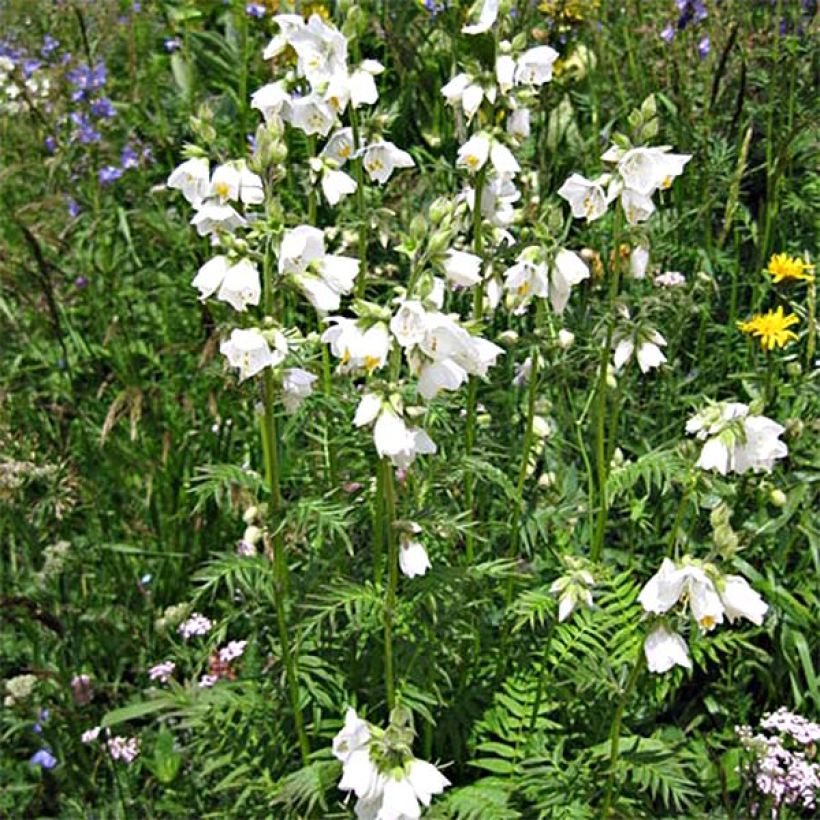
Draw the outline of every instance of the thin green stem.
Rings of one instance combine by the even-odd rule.
[[[269,506],[274,555],[273,565],[277,624],[282,656],[285,668],[288,690],[303,764],[308,763],[310,748],[301,712],[295,656],[290,644],[285,601],[288,590],[288,571],[282,525],[283,503],[280,482],[279,447],[279,435],[275,412],[275,386],[272,368],[264,368],[263,393],[264,408],[262,430],[262,439],[266,478],[268,483],[270,497]],[[272,256],[270,242],[266,250],[264,262],[264,310],[269,315],[274,311],[274,291],[272,277]]]
[[[388,585],[385,593],[383,619],[384,635],[384,667],[386,696],[388,712],[395,706],[395,679],[393,655],[393,626],[398,578],[398,548],[394,532],[395,510],[395,494],[392,467],[388,459],[382,459],[380,467],[382,472],[382,484],[388,552]]]
[[[607,376],[615,323],[615,303],[618,293],[620,277],[620,212],[615,216],[613,265],[610,274],[610,286],[607,310],[605,339],[600,358],[598,380],[596,391],[597,402],[596,425],[596,450],[598,485],[598,513],[591,551],[591,561],[599,562],[603,547],[608,511],[607,485],[610,463],[607,446]]]
[[[609,820],[616,770],[619,754],[622,718],[627,702],[635,687],[643,667],[644,653],[640,650],[637,658],[623,691],[614,715],[610,730],[610,752],[609,769],[605,791],[604,803],[601,814],[602,820]]]
[[[465,437],[465,455],[470,456],[475,445],[478,378],[471,375],[468,385]],[[481,201],[486,168],[482,168],[477,174],[474,191],[473,212],[473,249],[475,254],[483,259],[483,249]],[[475,483],[473,474],[467,474],[465,482],[465,503],[474,523],[475,516],[474,503],[474,493]],[[475,287],[473,303],[473,320],[479,320],[483,317],[484,285],[483,280]],[[468,563],[474,560],[474,537],[473,526],[467,529],[465,544],[465,553]]]
[[[509,557],[515,557],[518,548],[524,492],[528,472],[530,453],[533,441],[533,431],[538,379],[539,356],[538,351],[534,348],[531,353],[532,362],[528,385],[527,412],[522,451],[521,461],[516,489],[516,502],[512,524],[509,553]]]
[[[368,234],[368,217],[366,208],[363,157],[357,157],[353,160],[355,177],[357,185],[356,194],[358,217],[358,226],[359,274],[356,285],[356,296],[360,299],[364,297],[367,262]],[[353,135],[354,151],[358,152],[361,145],[361,134],[357,110],[350,104],[350,118]]]

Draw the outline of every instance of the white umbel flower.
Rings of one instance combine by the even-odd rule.
[[[692,670],[692,664],[686,643],[680,635],[670,630],[663,624],[658,624],[645,639],[644,651],[649,671],[658,674],[663,674],[677,665]]]

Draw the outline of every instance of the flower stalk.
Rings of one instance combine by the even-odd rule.
[[[383,528],[387,533],[388,561],[388,580],[385,594],[383,616],[384,640],[384,667],[387,708],[391,711],[395,704],[395,681],[393,651],[393,625],[399,567],[397,543],[394,530],[395,514],[395,492],[392,466],[388,458],[383,458],[380,463],[381,477],[381,496],[376,502],[383,504]]]

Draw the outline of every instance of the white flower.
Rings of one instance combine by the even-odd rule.
[[[300,368],[290,368],[283,371],[283,403],[288,413],[295,413],[303,402],[313,391],[313,384],[317,380],[316,376]]]
[[[630,274],[633,279],[644,279],[647,271],[649,260],[649,249],[642,245],[637,245],[631,250],[630,261]]]
[[[655,211],[655,205],[649,196],[640,193],[630,188],[624,188],[621,192],[620,198],[621,204],[628,223],[632,226],[646,221]]]
[[[487,176],[481,194],[481,204],[482,216],[498,227],[508,227],[513,221],[515,216],[513,204],[520,199],[520,193],[510,178],[495,175]],[[468,188],[463,195],[471,209],[474,207],[475,194],[473,188]]]
[[[706,441],[696,464],[700,469],[715,470],[724,476],[728,472],[743,473],[750,470],[771,472],[776,460],[788,456],[788,447],[778,439],[784,431],[783,427],[765,416],[749,416],[747,405],[734,402],[725,402],[711,407],[689,419],[686,425],[686,431]]]
[[[440,773],[436,767],[428,762],[414,758],[406,768],[407,776],[420,802],[427,807],[430,803],[433,795],[440,794],[446,787],[450,785],[450,781]]]
[[[425,432],[417,428],[408,428],[403,420],[392,407],[384,403],[382,399],[374,394],[365,394],[358,405],[353,424],[358,427],[369,425],[375,420],[374,433],[374,441],[380,457],[387,457],[397,467],[408,468],[418,454],[435,454],[436,446]]]
[[[230,200],[240,200],[247,205],[263,203],[264,197],[264,192],[261,178],[246,167],[244,162],[219,165],[214,171],[211,178],[209,195],[216,198],[221,205]]]
[[[493,139],[490,151],[490,160],[498,176],[505,178],[512,178],[520,171],[520,167],[512,153],[504,144]]]
[[[729,621],[733,623],[738,617],[744,617],[756,625],[761,626],[768,607],[759,594],[751,588],[745,578],[737,575],[730,575],[722,578],[722,582],[718,584],[718,593],[725,609],[725,613]]]
[[[196,207],[207,197],[210,188],[209,171],[209,161],[204,158],[192,158],[180,164],[169,176],[166,184],[168,188],[180,190],[187,201]]]
[[[344,726],[334,738],[332,744],[333,754],[344,764],[348,761],[352,753],[363,748],[370,742],[371,735],[369,724],[358,717],[356,711],[349,707],[346,712]]]
[[[243,258],[226,270],[216,299],[229,303],[236,311],[243,312],[248,305],[258,305],[261,294],[261,287],[258,269],[249,259]]]
[[[518,257],[518,262],[507,270],[505,274],[505,288],[512,293],[516,301],[525,302],[533,297],[546,298],[549,292],[548,270],[545,264],[528,260],[527,249]]]
[[[307,225],[300,225],[286,232],[282,239],[279,256],[279,273],[292,274],[296,283],[314,307],[322,313],[338,309],[340,302],[340,296],[351,291],[359,269],[359,261],[353,258],[326,254],[324,247],[324,234],[320,229]]]
[[[405,348],[420,344],[424,339],[427,328],[427,312],[418,300],[404,300],[390,322],[390,329],[401,347]]]
[[[456,250],[449,250],[442,264],[446,277],[452,283],[464,287],[472,287],[481,281],[481,275],[482,261],[480,257],[474,254]]]
[[[352,155],[354,150],[354,142],[353,129],[348,127],[337,130],[332,134],[323,148],[320,155],[325,158],[334,160],[338,166],[343,166]]]
[[[385,142],[369,144],[363,151],[363,166],[370,178],[382,184],[386,183],[396,168],[407,168],[414,167],[415,163],[409,153],[400,149],[391,142]]]
[[[691,669],[692,663],[689,657],[687,644],[679,634],[669,630],[664,624],[658,624],[646,638],[644,645],[644,651],[649,671],[660,674],[667,672],[676,665]]]
[[[470,75],[463,73],[457,75],[441,89],[442,93],[448,103],[454,106],[460,106],[463,110],[469,123],[478,110],[484,97],[484,92],[481,86],[473,80]]]
[[[562,328],[557,335],[557,342],[560,349],[566,350],[571,347],[575,340],[575,336],[572,332]]]
[[[330,105],[315,93],[304,97],[292,99],[283,114],[284,119],[294,127],[299,129],[308,135],[319,134],[326,137],[336,121],[336,113]]]
[[[230,261],[225,255],[218,255],[210,260],[200,267],[197,274],[192,281],[192,285],[200,291],[200,299],[203,301],[215,293],[222,283],[226,273],[230,266]]]
[[[290,97],[282,82],[273,82],[259,88],[251,97],[251,107],[260,111],[266,122],[280,122],[289,109]]]
[[[431,566],[427,553],[423,545],[418,541],[407,537],[402,539],[399,552],[399,563],[402,573],[407,577],[412,578],[418,575],[424,575]]]
[[[514,58],[508,54],[502,54],[497,58],[495,66],[496,78],[499,88],[503,94],[511,90],[515,82],[515,77],[516,63]]]
[[[462,26],[462,33],[470,35],[480,34],[488,31],[493,25],[497,18],[499,10],[499,0],[484,0],[476,23],[468,25]]]
[[[365,329],[361,327],[358,321],[342,317],[329,317],[326,322],[332,323],[322,335],[321,340],[330,345],[332,354],[341,360],[340,369],[344,373],[358,368],[362,368],[370,372],[385,365],[391,344],[387,328],[383,323],[376,323]]]
[[[263,52],[263,58],[268,61],[279,55],[288,45],[293,34],[304,28],[305,24],[304,20],[301,15],[293,14],[279,14],[272,17],[273,21],[279,25],[280,29],[280,33],[273,38]]]
[[[378,101],[378,91],[374,77],[384,71],[384,67],[376,60],[365,60],[350,76],[349,84],[350,90],[350,101],[354,108],[358,108],[364,104],[372,105]]]
[[[470,138],[465,144],[460,147],[456,163],[457,167],[466,167],[472,174],[478,171],[486,164],[490,151],[490,137],[483,133],[479,133]]]
[[[608,198],[600,181],[592,181],[574,172],[565,182],[558,191],[558,195],[570,204],[574,218],[584,218],[589,222],[596,220],[606,213],[608,202]]]
[[[220,352],[225,355],[230,365],[239,369],[239,379],[242,381],[258,373],[267,366],[274,367],[283,361],[287,353],[287,342],[283,334],[276,332],[274,349],[272,350],[262,333],[256,328],[249,329],[234,329],[231,334],[230,339],[222,342],[220,346]]]
[[[530,136],[530,109],[523,107],[513,109],[508,119],[506,129],[508,134],[515,139],[522,141],[526,139]]]
[[[516,84],[524,84],[532,86],[540,86],[552,80],[553,66],[559,55],[557,51],[549,46],[540,46],[529,49],[520,56],[517,63],[515,75]]]
[[[615,342],[614,363],[615,371],[620,370],[623,366],[633,355],[637,349],[636,356],[641,372],[645,373],[654,368],[658,367],[667,361],[660,348],[666,345],[666,341],[661,334],[653,330],[636,342],[633,337],[616,337]]]
[[[654,279],[654,284],[661,287],[672,288],[679,287],[685,284],[686,282],[684,275],[679,272],[673,271],[669,271],[658,275]]]
[[[353,791],[359,798],[371,799],[382,795],[383,779],[370,757],[369,749],[365,746],[351,752],[344,763],[342,777],[338,785],[339,790]]]
[[[331,206],[335,206],[343,197],[353,193],[357,190],[357,182],[351,177],[343,171],[324,168],[321,179],[321,185],[323,193],[328,202]]]
[[[431,400],[442,390],[455,391],[467,380],[467,371],[460,365],[451,359],[444,359],[440,361],[427,362],[423,364],[419,373],[418,388],[419,394],[426,400]]]
[[[624,151],[613,145],[602,157],[607,162],[617,162],[617,170],[625,186],[639,194],[650,196],[660,188],[664,189],[670,186],[673,179],[681,174],[692,155],[670,154],[668,148],[652,147],[637,147]]]
[[[196,213],[191,222],[197,229],[198,235],[203,236],[221,230],[232,232],[237,228],[246,224],[246,220],[229,204],[221,204],[217,201],[211,200],[205,200],[199,205]]]
[[[313,89],[326,83],[335,75],[346,70],[347,60],[347,39],[333,26],[325,23],[319,15],[313,14],[305,25],[290,32],[287,41],[297,53],[297,73],[306,78]]]
[[[563,313],[569,298],[571,287],[590,277],[588,266],[576,253],[561,248],[556,255],[552,266],[549,293],[550,301],[554,311],[559,314]]]

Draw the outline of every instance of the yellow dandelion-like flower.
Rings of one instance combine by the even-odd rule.
[[[771,351],[776,347],[785,347],[789,342],[798,338],[796,333],[787,329],[800,321],[795,314],[784,315],[783,307],[779,306],[777,310],[753,316],[749,321],[737,323],[737,327],[743,332],[759,338],[763,350]]]
[[[814,269],[814,266],[807,263],[798,257],[793,257],[783,253],[772,255],[768,265],[767,272],[771,275],[774,284],[778,284],[782,282],[804,281],[809,282],[814,281],[814,276],[806,272]]]

